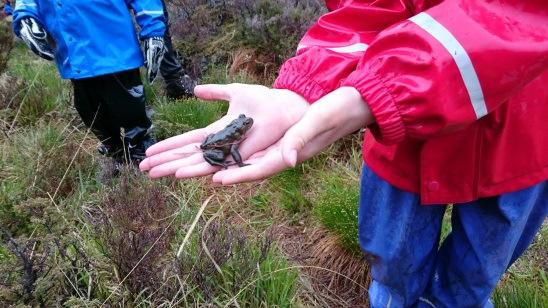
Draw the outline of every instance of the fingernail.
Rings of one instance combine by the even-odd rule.
[[[297,151],[294,149],[290,151],[289,156],[289,162],[292,167],[295,167],[297,162]]]
[[[214,183],[221,183],[222,181],[222,177],[216,174],[214,176],[213,174],[212,181]]]
[[[148,163],[147,159],[145,159],[139,164],[139,168],[142,172],[143,171],[147,170]]]

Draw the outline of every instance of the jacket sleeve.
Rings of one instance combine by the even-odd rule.
[[[357,68],[341,85],[356,87],[370,108],[377,122],[371,128],[377,140],[385,144],[398,143],[406,137],[425,139],[434,137],[461,129],[485,116],[510,98],[531,81],[546,71],[548,64],[548,2],[544,0],[521,1],[517,0],[489,1],[446,0],[442,3],[395,25],[381,32],[370,45],[360,61]]]
[[[13,12],[13,22],[12,24],[14,32],[19,38],[20,34],[20,27],[21,29],[20,20],[23,18],[28,17],[32,17],[44,26],[44,24],[41,19],[39,15],[39,10],[38,3],[34,0],[17,0],[16,3],[15,8]]]
[[[161,0],[126,0],[126,3],[133,9],[137,23],[139,24],[141,30],[139,35],[140,39],[144,39],[152,37],[163,37],[166,29],[166,19],[165,21],[163,6]]]
[[[356,69],[359,60],[370,43],[379,32],[386,28],[411,16],[412,7],[406,1],[394,0],[361,1],[339,0],[327,0],[326,5],[332,11],[322,16],[307,32],[298,45],[296,56],[286,61],[281,67],[279,75],[274,84],[275,88],[289,89],[300,94],[311,103],[340,86],[340,82]],[[415,0],[415,2],[425,3],[430,2],[423,0]]]

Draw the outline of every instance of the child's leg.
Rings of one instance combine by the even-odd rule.
[[[138,68],[131,70],[105,75],[103,79],[103,98],[106,104],[111,124],[119,132],[120,128],[124,128],[126,135],[144,136],[146,132],[151,126],[151,120],[146,116],[145,103],[146,99],[144,89]],[[134,134],[129,132],[135,130]]]
[[[362,172],[360,206],[358,217],[360,245],[365,252],[370,255],[372,283],[369,289],[370,302],[372,307],[399,307],[408,306],[416,302],[426,289],[433,271],[438,245],[442,220],[446,206],[420,206],[418,195],[400,190],[394,187],[378,177],[364,165]]]
[[[435,273],[432,280],[429,298],[438,307],[487,307],[491,306],[488,300],[498,281],[506,270],[524,251],[531,242],[541,226],[548,212],[548,186],[547,181],[530,188],[492,198],[486,198],[470,203],[454,206],[452,221],[452,232],[444,242],[438,254]]]
[[[117,139],[112,137],[108,123],[108,117],[106,111],[106,106],[102,105],[101,93],[102,89],[97,85],[100,81],[101,77],[94,77],[92,78],[88,78],[76,80],[71,80],[72,82],[74,95],[74,105],[82,120],[87,127],[91,127],[91,130],[101,142],[109,144],[110,143],[116,143]],[[119,134],[113,136],[118,136]]]
[[[144,88],[142,84],[140,74],[138,69],[131,70],[107,75],[102,78],[103,85],[102,96],[105,103],[111,130],[116,131],[120,139],[120,129],[123,128],[125,146],[130,149],[130,154],[132,159],[136,159],[134,154],[138,152],[140,158],[144,158],[144,152],[148,146],[155,142],[148,133],[152,123],[146,112]]]

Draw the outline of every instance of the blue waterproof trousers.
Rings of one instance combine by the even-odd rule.
[[[369,291],[371,307],[492,307],[489,298],[497,283],[507,269],[527,248],[540,228],[548,212],[548,185],[546,181],[532,187],[503,195],[454,206],[452,212],[452,231],[439,246],[442,220],[447,206],[441,205],[420,206],[418,195],[400,190],[381,179],[365,166],[362,172],[360,205],[358,217],[360,244],[364,252],[370,256],[372,281]]]

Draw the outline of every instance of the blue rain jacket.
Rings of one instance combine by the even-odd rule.
[[[140,27],[139,38],[144,39],[155,36],[163,37],[165,30],[165,22],[161,0],[18,0],[15,7],[13,19],[14,32],[19,36],[20,25],[19,20],[25,17],[33,17],[44,26],[54,39],[55,56],[56,64],[63,79],[78,79],[102,75],[137,68],[144,64],[144,60],[130,10],[133,10],[135,19]]]

